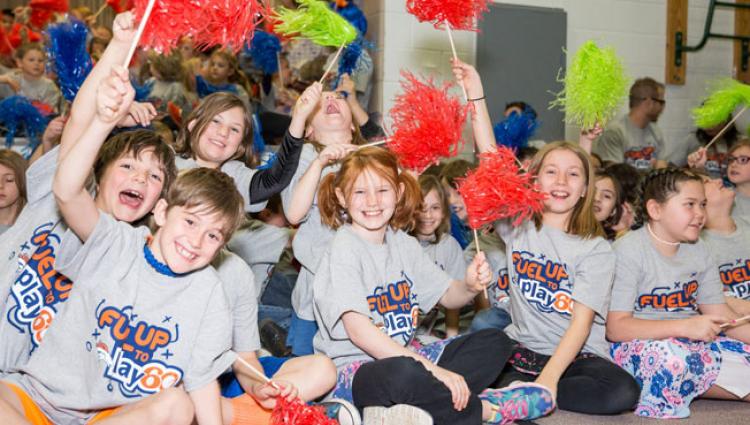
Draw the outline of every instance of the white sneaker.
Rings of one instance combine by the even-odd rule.
[[[340,425],[362,425],[362,420],[358,409],[352,404],[345,400],[336,398],[332,398],[319,403],[318,404],[324,407],[327,416],[338,421]]]
[[[414,406],[403,404],[399,404],[389,407],[382,407],[378,406],[372,407],[368,407],[364,409],[364,425],[433,425],[433,420],[430,414],[424,410]]]

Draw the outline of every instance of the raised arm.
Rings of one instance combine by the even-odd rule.
[[[127,70],[121,67],[116,67],[111,72],[110,77],[102,81],[96,93],[95,104],[96,113],[76,144],[70,147],[69,154],[60,159],[53,184],[53,191],[65,221],[81,240],[85,241],[95,228],[99,215],[94,199],[86,188],[86,182],[103,142],[116,123],[126,114],[134,96],[134,91],[129,81]]]
[[[454,75],[459,83],[463,85],[467,93],[468,100],[473,106],[473,111],[471,116],[472,126],[475,142],[480,153],[493,152],[497,149],[491,119],[487,107],[484,90],[482,85],[480,76],[474,67],[459,60],[452,61]]]

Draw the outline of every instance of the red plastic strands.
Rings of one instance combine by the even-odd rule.
[[[480,165],[458,181],[458,191],[464,200],[469,219],[469,225],[474,229],[497,220],[515,217],[512,223],[515,227],[525,220],[542,211],[545,194],[541,192],[535,183],[532,175],[519,169],[514,154],[508,147],[500,146],[496,152],[480,154]]]
[[[464,143],[462,132],[468,111],[469,105],[462,105],[458,98],[448,95],[448,89],[454,84],[447,82],[438,88],[431,78],[423,82],[409,72],[402,71],[402,77],[406,80],[401,82],[403,93],[396,98],[390,113],[393,123],[393,133],[388,142],[388,148],[397,155],[402,166],[409,169],[421,171],[441,159],[457,155]]]
[[[204,30],[196,26],[206,22],[205,14],[202,8],[204,2],[197,0],[156,0],[152,11],[139,42],[139,46],[153,49],[161,53],[167,53],[178,44],[180,37],[184,35],[194,36]],[[140,22],[146,10],[149,0],[134,0],[134,10],[136,21]]]
[[[252,39],[255,29],[265,17],[272,13],[268,6],[262,6],[258,0],[204,0],[203,14],[202,21],[207,23],[203,29],[194,36],[197,46],[208,47],[215,45],[223,45],[237,52]]]
[[[487,4],[488,0],[407,0],[407,11],[415,16],[421,22],[431,22],[438,29],[445,21],[450,25],[452,29],[459,30],[478,31],[476,24],[481,13],[488,10]]]
[[[106,4],[111,7],[115,14],[122,13],[133,8],[133,0],[106,0]]]
[[[279,397],[271,417],[271,423],[275,425],[338,425],[338,422],[326,416],[322,407],[318,406],[310,406],[299,400],[289,401]]]

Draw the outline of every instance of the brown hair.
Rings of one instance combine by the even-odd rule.
[[[35,50],[40,51],[45,56],[45,50],[43,46],[39,43],[24,43],[15,50],[14,58],[18,60],[22,60],[26,54],[30,51]]]
[[[390,183],[397,193],[399,198],[389,223],[392,228],[410,232],[414,227],[414,215],[421,201],[420,191],[417,182],[409,173],[399,172],[397,157],[391,152],[379,147],[363,147],[349,154],[342,162],[340,171],[326,175],[321,182],[318,197],[318,203],[323,223],[335,230],[346,222],[352,222],[345,209],[338,201],[335,190],[340,188],[348,202],[350,198],[352,187],[356,180],[364,171],[369,170],[379,175]],[[401,183],[404,187],[403,193],[399,193]]]
[[[176,140],[176,153],[182,156],[195,159],[199,141],[202,134],[216,115],[234,108],[240,108],[243,113],[243,123],[242,142],[234,156],[229,159],[239,159],[247,164],[252,153],[252,136],[251,132],[252,126],[250,114],[241,98],[234,94],[226,92],[217,92],[203,98],[197,108],[195,108],[183,122]],[[191,131],[189,127],[190,122],[195,122]]]
[[[249,93],[251,92],[249,79],[241,69],[240,69],[238,60],[236,56],[228,50],[221,48],[215,50],[211,53],[210,58],[216,56],[225,60],[232,71],[231,75],[228,76],[228,81],[239,85]]]
[[[646,206],[648,201],[652,199],[661,204],[665,203],[670,198],[679,192],[682,183],[689,181],[695,181],[703,183],[703,178],[698,174],[689,170],[673,167],[653,170],[644,177],[639,188],[639,197],[638,201],[634,206],[635,212],[634,216],[635,221],[633,227],[635,229],[643,226],[650,218]]]
[[[615,191],[615,201],[614,214],[612,214],[601,223],[606,235],[608,239],[614,239],[615,235],[611,228],[616,225],[621,219],[623,211],[623,205],[625,201],[622,187],[615,175],[605,170],[597,170],[595,173],[595,181],[602,179],[609,179],[613,184]]]
[[[605,236],[601,225],[596,219],[594,215],[593,208],[595,189],[595,184],[593,168],[590,162],[589,155],[579,146],[570,142],[564,141],[559,141],[546,144],[543,148],[539,150],[532,160],[528,171],[537,176],[542,166],[547,155],[556,150],[567,150],[575,154],[581,160],[583,167],[583,173],[586,179],[586,188],[583,196],[576,204],[573,209],[567,225],[566,233],[578,236],[584,238],[590,238],[600,236]],[[542,224],[542,214],[538,213],[534,215],[534,219],[537,229],[540,229]]]
[[[743,147],[750,148],[750,139],[746,138],[741,138],[734,143],[729,150],[728,149],[727,155],[731,155],[738,149]]]
[[[182,207],[186,209],[196,209],[209,214],[218,213],[225,221],[222,232],[226,244],[244,219],[244,201],[237,189],[233,179],[221,171],[203,167],[199,167],[181,172],[170,188],[165,199],[169,209],[175,207]]]
[[[445,185],[457,189],[457,183],[456,179],[465,177],[466,173],[474,167],[469,161],[458,159],[445,164],[442,168],[439,175],[441,182]]]
[[[19,193],[19,197],[16,209],[16,214],[13,220],[17,218],[27,201],[26,194],[26,182],[25,173],[29,163],[18,153],[9,149],[0,149],[0,164],[12,170],[14,174],[15,182]]]
[[[630,88],[629,97],[629,107],[633,108],[639,105],[646,100],[657,97],[659,90],[664,89],[664,85],[649,77],[647,77],[636,80]]]
[[[149,63],[159,75],[160,79],[167,82],[179,82],[184,84],[186,79],[186,73],[182,61],[182,56],[178,49],[174,49],[169,55],[159,54],[155,52],[150,52],[148,55],[148,61]]]
[[[435,243],[439,242],[442,236],[450,231],[450,212],[448,198],[444,187],[436,176],[423,174],[419,176],[418,181],[420,188],[423,201],[430,191],[435,191],[437,195],[443,215],[441,222],[435,232]],[[424,208],[424,206],[420,204],[420,208]],[[414,213],[418,214],[419,210]]]
[[[162,197],[166,194],[177,173],[174,158],[174,151],[158,134],[150,130],[138,129],[120,133],[107,140],[100,150],[94,165],[94,174],[96,181],[100,182],[109,166],[118,159],[126,155],[131,155],[137,158],[147,149],[153,149],[153,153],[162,165],[162,170],[165,174],[161,193]]]

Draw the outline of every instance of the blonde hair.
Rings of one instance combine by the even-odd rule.
[[[340,188],[348,202],[351,196],[352,188],[357,178],[364,172],[368,170],[382,177],[392,186],[399,196],[394,212],[388,223],[393,228],[409,232],[414,228],[415,220],[415,213],[421,201],[420,191],[416,181],[409,173],[399,172],[397,157],[391,152],[379,147],[364,147],[351,153],[343,160],[339,172],[326,175],[320,185],[318,196],[318,204],[323,223],[332,228],[336,229],[351,220],[344,207],[338,201],[335,190]],[[405,189],[399,194],[401,183]]]
[[[529,170],[533,175],[537,176],[547,155],[558,150],[567,150],[575,154],[581,160],[583,167],[583,173],[586,179],[586,186],[584,196],[578,200],[572,211],[567,225],[566,232],[586,239],[600,236],[604,238],[605,234],[601,225],[596,219],[593,211],[593,207],[595,196],[595,184],[594,171],[591,165],[589,155],[579,146],[570,142],[564,141],[557,141],[546,145],[535,154],[530,165]],[[534,215],[534,221],[537,229],[540,229],[542,224],[542,214],[538,213]]]
[[[247,76],[240,68],[238,60],[236,56],[228,50],[224,49],[217,49],[212,52],[209,58],[212,58],[216,56],[225,60],[232,72],[227,78],[229,82],[240,85],[248,94],[252,91],[250,86],[250,82]]]
[[[422,202],[419,208],[424,208],[424,200],[429,193],[434,190],[436,192],[443,215],[443,217],[438,227],[435,231],[436,238],[434,242],[435,243],[439,242],[442,236],[450,231],[450,212],[448,198],[445,188],[438,178],[436,176],[423,174],[419,176],[418,181],[421,190]],[[414,217],[418,219],[418,215]],[[419,210],[415,213],[418,214]]]
[[[17,202],[16,212],[13,221],[16,219],[26,204],[27,200],[26,195],[26,180],[25,175],[28,164],[26,160],[18,153],[9,149],[0,149],[0,164],[12,170],[14,174],[15,181],[19,194],[19,198]]]
[[[218,213],[225,221],[221,231],[225,242],[229,241],[244,219],[244,201],[237,189],[233,179],[221,171],[203,167],[199,167],[181,172],[171,186],[165,199],[169,209],[176,207],[183,207],[187,209],[196,209],[209,214]]]

